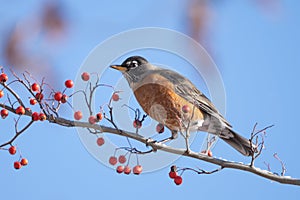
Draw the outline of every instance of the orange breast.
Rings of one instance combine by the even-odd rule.
[[[148,83],[137,87],[134,91],[135,96],[138,102],[145,112],[152,118],[161,123],[165,125],[172,130],[180,130],[182,127],[184,121],[193,119],[191,121],[201,120],[203,119],[203,115],[199,109],[193,106],[194,105],[187,101],[183,98],[175,93],[169,86],[162,84],[152,83]],[[190,112],[185,115],[182,111],[182,107],[187,104],[190,108]]]

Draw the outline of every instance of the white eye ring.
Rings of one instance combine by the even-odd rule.
[[[126,62],[126,65],[134,67],[134,68],[138,66],[138,62],[134,60],[132,61],[130,61]]]

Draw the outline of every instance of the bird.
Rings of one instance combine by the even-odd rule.
[[[170,140],[178,138],[178,132],[184,132],[188,126],[190,132],[200,131],[210,133],[216,135],[243,155],[248,156],[254,155],[253,154],[255,147],[250,140],[235,132],[230,124],[220,113],[210,100],[188,79],[182,75],[172,70],[163,68],[152,64],[141,56],[130,56],[120,65],[110,65],[110,67],[121,72],[127,81],[134,94],[137,101],[146,114],[155,120],[167,127],[171,132]]]

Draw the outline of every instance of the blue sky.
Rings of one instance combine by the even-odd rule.
[[[227,96],[226,117],[236,130],[245,136],[249,135],[255,122],[259,122],[260,128],[275,123],[275,127],[268,131],[265,153],[257,162],[257,166],[264,168],[264,161],[269,162],[273,171],[280,172],[280,165],[272,156],[276,151],[286,164],[288,175],[300,178],[298,152],[298,142],[300,138],[297,129],[300,109],[299,102],[299,91],[300,41],[299,1],[280,1],[280,10],[275,13],[266,13],[253,1],[240,1],[238,2],[212,3],[213,15],[209,39],[210,52],[222,75]],[[29,161],[29,165],[16,172],[11,166],[16,157],[8,156],[7,152],[0,152],[0,184],[1,198],[6,199],[10,198],[41,199],[88,199],[111,198],[152,199],[156,197],[172,199],[194,198],[231,199],[268,199],[272,197],[281,198],[298,199],[300,194],[298,187],[278,184],[249,173],[227,169],[212,175],[198,175],[188,172],[183,175],[184,183],[179,187],[175,186],[168,177],[168,168],[138,176],[119,175],[93,158],[82,145],[76,130],[46,123],[37,123],[18,139],[17,144]],[[186,33],[185,15],[184,10],[186,4],[182,1],[127,1],[123,3],[115,1],[108,1],[104,3],[89,3],[69,1],[62,1],[67,14],[69,26],[67,39],[61,43],[56,43],[49,45],[47,50],[42,50],[42,54],[49,55],[54,66],[55,81],[63,83],[66,78],[75,79],[81,64],[94,47],[112,35],[129,29],[152,26],[172,29]],[[26,2],[17,2],[11,1],[1,5],[0,12],[1,35],[21,19],[26,13],[39,10],[42,1],[31,0]],[[238,161],[249,162],[221,141],[214,147],[214,155]],[[210,169],[215,167],[203,162],[181,158],[175,163],[180,166],[199,167]],[[157,54],[147,57],[150,61],[167,65],[173,62],[163,59]],[[7,125],[0,121],[1,128],[0,135],[13,131],[13,124]],[[186,77],[193,78],[193,73],[185,72]],[[122,76],[115,72],[111,72],[112,76]],[[63,115],[71,115],[67,108]],[[38,51],[34,45],[32,51]],[[0,63],[5,60],[0,56]],[[206,91],[205,85],[201,90]]]

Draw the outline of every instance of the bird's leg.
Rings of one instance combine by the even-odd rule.
[[[190,132],[188,127],[186,130],[186,134],[184,138],[185,138],[186,147],[186,151],[189,155],[190,151],[189,142]]]

